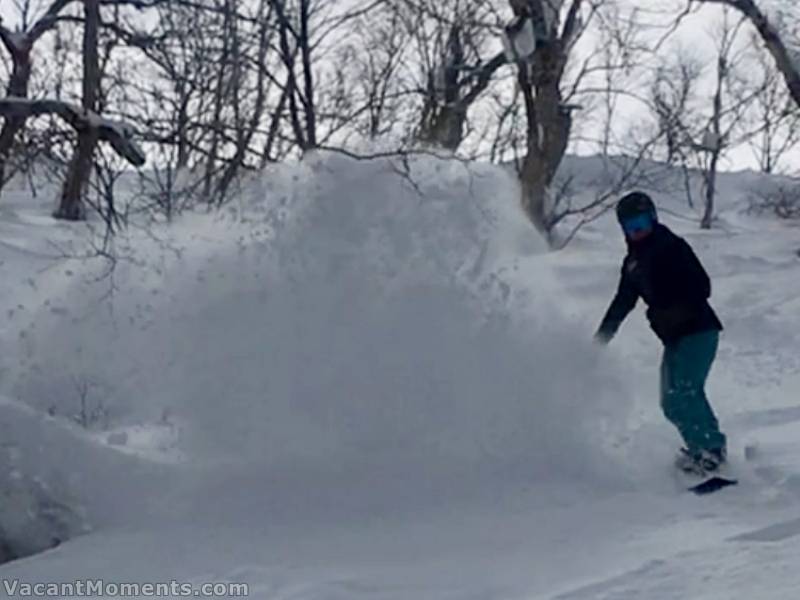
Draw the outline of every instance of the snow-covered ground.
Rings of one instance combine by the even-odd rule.
[[[611,215],[586,228],[566,250],[550,254],[517,209],[514,179],[500,169],[428,158],[413,160],[409,175],[387,161],[364,162],[324,155],[266,172],[222,214],[185,216],[169,227],[134,229],[117,241],[118,263],[79,258],[89,250],[83,227],[52,222],[46,206],[21,189],[4,196],[0,210],[0,341],[0,458],[3,462],[0,528],[18,551],[33,552],[63,540],[56,548],[0,566],[0,581],[24,584],[102,580],[107,584],[246,582],[252,599],[288,599],[793,598],[800,586],[800,357],[796,350],[800,324],[800,229],[743,211],[753,175],[724,176],[718,228],[701,233],[689,207],[676,196],[657,195],[663,221],[690,240],[713,278],[713,303],[727,326],[708,391],[731,442],[732,466],[741,484],[702,499],[687,493],[669,468],[678,438],[659,413],[656,391],[659,349],[639,306],[608,349],[592,345],[592,335],[614,291],[624,244]]]

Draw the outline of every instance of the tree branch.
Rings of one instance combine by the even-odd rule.
[[[477,79],[475,83],[461,102],[465,106],[470,106],[477,98],[488,86],[492,77],[501,67],[507,63],[507,59],[505,53],[500,51],[493,59],[479,68]]]
[[[20,118],[24,119],[45,114],[56,114],[79,132],[89,129],[95,129],[99,138],[109,143],[118,154],[134,166],[141,166],[145,164],[146,157],[143,151],[130,137],[129,128],[123,123],[117,124],[105,119],[91,111],[87,111],[77,106],[57,100],[30,100],[22,98],[6,98],[0,100],[0,116],[7,118]]]
[[[760,10],[753,0],[694,0],[700,3],[711,4],[722,4],[733,8],[745,15],[754,26],[774,59],[778,68],[783,76],[794,100],[800,107],[800,65],[795,63],[789,50],[779,32],[770,22],[766,14]]]

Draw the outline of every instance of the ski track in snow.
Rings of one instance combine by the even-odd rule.
[[[713,277],[713,304],[726,326],[708,392],[731,442],[731,464],[741,484],[701,499],[686,493],[668,465],[678,440],[657,410],[658,347],[638,306],[606,353],[590,346],[591,335],[614,292],[624,245],[611,217],[591,225],[565,251],[547,255],[528,229],[510,225],[519,215],[482,200],[490,190],[512,202],[514,187],[488,166],[466,174],[462,165],[415,165],[428,199],[419,197],[387,169],[321,156],[301,166],[283,167],[252,187],[231,220],[189,216],[159,242],[138,240],[146,267],[122,271],[120,285],[131,293],[106,313],[98,292],[81,276],[95,272],[77,260],[53,259],[54,247],[80,248],[82,229],[54,223],[21,191],[0,209],[1,310],[6,314],[0,427],[7,460],[82,504],[89,530],[44,553],[0,566],[0,579],[28,582],[102,578],[107,582],[247,582],[251,598],[275,600],[440,600],[750,598],[789,600],[800,590],[800,362],[796,351],[800,289],[799,230],[740,212],[736,202],[720,202],[726,228],[702,233],[677,215],[689,213],[678,199],[659,197],[667,224],[688,237]],[[66,384],[93,367],[90,392],[108,403],[110,424],[86,431],[74,423],[75,392]],[[264,379],[259,312],[275,310],[284,321],[268,323],[284,351],[268,354],[285,369]],[[523,320],[511,338],[503,329],[463,331],[462,324],[498,308]],[[376,180],[396,202],[412,203],[413,210],[365,208],[373,193]],[[724,175],[719,197],[737,199],[749,175]],[[255,399],[266,387],[295,399],[265,411]],[[345,200],[322,211],[308,209],[317,196]],[[445,272],[452,286],[432,293],[425,286]],[[530,358],[530,366],[502,347],[508,339]],[[79,357],[54,366],[80,338]],[[416,363],[405,356],[420,338],[425,345]],[[460,206],[471,193],[479,196],[478,213]],[[294,297],[272,288],[277,281],[300,292]],[[472,344],[495,344],[490,354],[471,349]],[[370,364],[363,374],[343,379],[359,364]],[[381,394],[381,405],[353,396]],[[413,216],[430,209],[432,226]],[[352,394],[324,392],[351,384]],[[349,264],[365,248],[370,259]],[[439,359],[444,372],[426,367]],[[383,350],[394,339],[397,352]],[[120,354],[106,355],[113,342]]]

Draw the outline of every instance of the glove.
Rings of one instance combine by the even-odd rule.
[[[602,330],[598,330],[595,334],[593,340],[595,344],[605,346],[610,342],[613,337],[614,336]]]

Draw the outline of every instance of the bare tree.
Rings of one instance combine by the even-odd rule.
[[[417,91],[421,96],[422,103],[415,138],[421,142],[450,150],[457,150],[465,138],[468,112],[487,89],[497,71],[510,61],[498,47],[492,50],[490,42],[496,38],[496,12],[493,3],[482,0],[474,2],[419,0],[398,0],[393,3],[393,10],[397,11],[413,43],[411,70],[416,71]]]
[[[753,69],[748,69],[750,86],[755,92],[753,106],[747,115],[748,126],[754,131],[747,141],[763,173],[770,174],[777,172],[783,159],[800,141],[800,106],[794,103],[781,76],[770,57],[760,49],[756,53],[756,60]]]
[[[6,96],[10,98],[27,98],[33,69],[32,53],[35,44],[49,31],[57,25],[61,13],[73,0],[54,0],[39,19],[32,24],[28,23],[32,8],[30,0],[26,0],[19,5],[22,31],[13,31],[4,25],[0,17],[0,40],[11,58],[12,68],[6,90]],[[6,118],[0,131],[0,192],[6,181],[6,170],[10,152],[17,136],[24,127],[28,117],[24,113]]]
[[[562,83],[575,43],[585,30],[586,23],[582,18],[583,0],[571,0],[562,11],[561,1],[539,0],[511,0],[512,8],[519,19],[526,19],[534,24],[534,30],[540,32],[536,39],[536,49],[532,56],[517,61],[518,80],[526,115],[526,149],[520,170],[523,205],[537,229],[547,235],[550,230],[547,206],[549,189],[567,149],[571,132],[573,107],[564,102]],[[590,14],[596,10],[597,4],[590,7]]]
[[[127,86],[137,90],[140,101],[124,106],[132,120],[145,124],[152,149],[160,158],[153,171],[142,175],[153,187],[155,205],[165,207],[170,213],[185,201],[173,202],[191,192],[211,203],[223,202],[233,183],[244,170],[257,168],[283,154],[284,150],[276,150],[284,138],[281,131],[286,96],[278,84],[280,66],[275,48],[276,21],[273,4],[267,0],[244,2],[237,0],[199,0],[195,2],[176,1],[157,5],[155,27],[145,31],[134,21],[116,25],[115,31],[130,47],[144,56],[143,67],[149,75],[139,84],[128,82]]]
[[[237,14],[238,0],[224,0],[223,5],[221,29],[221,47],[218,59],[213,90],[212,118],[209,131],[211,139],[205,162],[205,170],[203,178],[203,195],[207,200],[212,200],[212,194],[213,182],[217,172],[220,153],[225,133],[223,127],[223,113],[230,102],[235,106],[237,90],[242,76],[240,60],[241,56],[238,36],[239,32]]]
[[[238,35],[233,30],[233,62],[234,66],[233,81],[233,111],[235,139],[233,155],[223,171],[216,188],[216,195],[219,200],[224,198],[231,184],[241,169],[245,167],[246,156],[264,115],[270,89],[267,68],[267,58],[273,30],[272,21],[272,13],[266,0],[260,0],[256,9],[256,25],[257,40],[254,57],[255,75],[253,98],[248,115],[242,111],[244,102],[243,95],[246,82],[245,72],[247,55],[243,50]]]
[[[566,102],[581,98],[580,113],[591,126],[588,132],[597,139],[583,135],[575,136],[582,146],[594,150],[592,159],[575,157],[570,163],[560,164],[548,194],[545,222],[551,246],[565,247],[583,226],[593,221],[611,208],[619,194],[631,188],[653,185],[660,174],[648,161],[653,158],[663,134],[662,129],[650,130],[629,118],[632,107],[646,105],[646,99],[634,91],[650,55],[640,40],[644,33],[635,9],[625,14],[617,3],[608,3],[596,12],[594,44],[583,62],[576,68],[574,81],[567,88]],[[570,134],[581,125],[581,120],[574,119]]]
[[[312,28],[311,21],[314,15],[311,0],[294,0],[289,7],[290,0],[269,0],[277,15],[279,35],[279,50],[282,62],[287,74],[286,84],[290,123],[296,144],[303,152],[317,147],[317,119],[316,96],[313,67],[313,51]]]
[[[693,0],[698,3],[715,4],[721,4],[739,11],[754,26],[766,48],[773,58],[777,67],[784,79],[791,95],[795,102],[800,106],[800,60],[798,60],[786,33],[777,24],[777,15],[771,18],[758,4],[755,0]],[[797,11],[797,5],[792,2],[787,2],[783,10]]]
[[[85,218],[85,207],[83,201],[83,193],[92,169],[94,153],[99,137],[96,127],[89,127],[78,132],[78,143],[63,186],[59,205],[55,212],[54,217],[69,220],[80,220]],[[99,0],[83,0],[84,18],[82,58],[83,63],[82,106],[86,113],[97,113],[101,74],[99,61],[98,40],[100,24],[100,15]]]
[[[656,128],[664,142],[666,152],[664,158],[668,166],[676,166],[680,168],[683,178],[684,189],[689,206],[694,207],[692,186],[693,150],[693,137],[701,128],[701,119],[697,106],[697,90],[702,73],[702,66],[699,60],[684,53],[678,53],[673,61],[661,63],[655,70],[650,88],[650,108],[657,122]]]
[[[361,18],[354,25],[356,44],[343,48],[347,61],[354,65],[353,75],[363,108],[354,120],[354,127],[364,137],[375,140],[396,130],[402,118],[404,100],[411,95],[404,93],[401,71],[411,38],[410,32],[402,25],[400,13],[389,6]]]
[[[143,114],[137,115],[148,127],[157,143],[173,145],[176,150],[174,169],[185,169],[192,163],[193,153],[199,146],[202,129],[199,125],[209,112],[210,96],[214,87],[214,67],[221,64],[214,50],[214,40],[221,36],[216,24],[218,14],[199,6],[191,8],[175,1],[157,6],[155,12],[157,26],[150,32],[138,32],[130,25],[125,36],[145,55],[148,78],[146,83],[138,86],[129,82],[149,102],[142,107]],[[227,68],[226,64],[217,68]]]
[[[715,85],[711,112],[707,126],[700,142],[693,145],[701,158],[703,180],[704,210],[701,222],[701,228],[710,230],[714,217],[718,172],[720,160],[728,149],[737,143],[734,136],[744,123],[744,115],[756,96],[751,92],[735,88],[743,82],[736,75],[736,70],[740,67],[746,50],[737,44],[744,20],[743,18],[732,24],[729,12],[724,11],[723,18],[716,40],[717,52],[715,68]]]
[[[745,118],[760,92],[752,87],[743,74],[747,64],[749,47],[743,42],[741,33],[746,22],[744,18],[733,19],[730,10],[724,9],[718,31],[714,33],[716,50],[713,62],[713,81],[709,101],[704,98],[704,82],[702,57],[678,53],[672,63],[666,62],[657,68],[651,90],[651,107],[666,143],[669,164],[679,164],[683,170],[687,198],[692,206],[692,169],[698,169],[702,182],[703,210],[700,227],[707,229],[712,226],[715,210],[718,174],[721,162],[729,151],[751,137],[752,133]]]
[[[108,141],[116,153],[129,163],[138,166],[145,162],[145,154],[131,139],[133,128],[120,121],[113,121],[103,116],[102,73],[110,57],[110,45],[105,44],[101,57],[99,42],[102,24],[100,10],[101,5],[108,4],[117,12],[121,6],[130,4],[134,0],[89,0],[81,2],[83,9],[83,18],[69,13],[65,10],[70,4],[78,4],[77,0],[58,0],[50,3],[42,16],[29,25],[32,15],[36,12],[29,1],[18,3],[22,33],[12,33],[5,28],[3,36],[12,51],[14,77],[10,77],[7,97],[0,101],[0,113],[5,117],[0,155],[0,169],[6,165],[10,146],[16,137],[20,136],[31,117],[48,114],[51,119],[45,133],[42,156],[56,156],[59,137],[56,133],[54,117],[58,117],[69,125],[77,136],[77,145],[70,160],[55,217],[73,220],[85,217],[84,195],[93,172],[95,148],[100,141]],[[44,99],[29,100],[31,79],[33,74],[33,45],[47,32],[52,30],[56,33],[52,46],[55,68],[48,66],[47,86],[40,91]],[[80,107],[74,105],[72,91],[66,83],[67,47],[63,39],[69,37],[60,28],[73,28],[77,23],[83,26],[82,46],[72,56],[82,64],[81,93]],[[33,161],[26,167],[31,170]]]
[[[751,210],[760,213],[766,211],[781,219],[792,220],[800,220],[800,182],[795,178],[771,178],[761,182],[753,191],[751,199]]]

